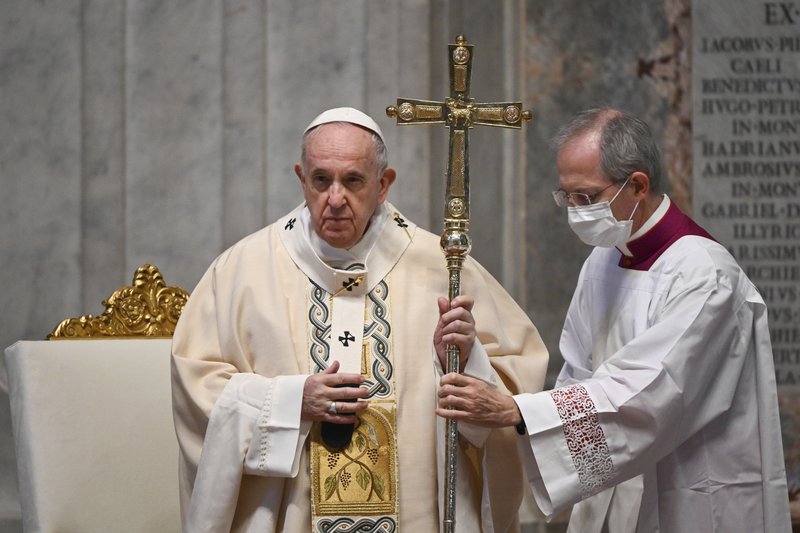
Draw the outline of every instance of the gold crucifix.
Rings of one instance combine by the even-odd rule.
[[[449,148],[443,234],[440,243],[445,256],[449,275],[449,301],[460,294],[462,264],[472,248],[468,232],[469,220],[469,173],[468,130],[477,125],[481,125],[520,129],[523,121],[532,119],[531,111],[523,111],[521,102],[476,103],[470,95],[470,89],[473,48],[463,36],[458,36],[455,44],[448,45],[449,61],[450,96],[443,102],[414,99],[398,98],[396,106],[389,106],[386,111],[389,117],[395,117],[398,125],[425,124],[445,124],[449,129]],[[454,533],[455,525],[456,456],[458,438],[456,421],[447,418],[446,423],[445,475],[445,498],[443,529],[444,533]],[[459,348],[455,345],[447,345],[447,372],[459,372]]]
[[[463,36],[458,36],[455,44],[448,45],[449,59],[450,96],[443,102],[398,97],[396,106],[389,106],[386,111],[388,116],[395,117],[398,125],[431,124],[444,124],[449,128],[450,134],[445,211],[445,219],[469,220],[469,176],[468,153],[468,130],[476,125],[480,125],[520,129],[523,121],[533,118],[529,110],[522,111],[522,102],[506,102],[476,103],[470,95],[471,74],[473,53],[473,45],[467,43]]]

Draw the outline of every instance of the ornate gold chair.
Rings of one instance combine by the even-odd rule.
[[[59,532],[180,532],[177,460],[178,449],[172,422],[170,383],[170,346],[172,333],[189,294],[181,289],[167,286],[156,266],[144,265],[137,270],[131,286],[120,288],[104,301],[105,313],[96,317],[89,315],[65,320],[43,341],[20,341],[5,350],[24,531]]]

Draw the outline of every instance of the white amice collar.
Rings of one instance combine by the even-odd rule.
[[[358,242],[349,248],[337,248],[330,245],[318,235],[312,226],[310,213],[306,205],[300,213],[301,225],[305,235],[315,254],[325,263],[336,268],[347,264],[356,263],[366,264],[367,259],[390,215],[384,204],[380,204],[371,218],[366,232]]]
[[[651,229],[661,220],[668,210],[671,202],[668,196],[666,194],[662,195],[663,199],[657,208],[644,224],[634,233],[630,237],[627,242],[632,241],[644,235]],[[618,246],[618,248],[625,256],[632,256],[632,253],[628,250],[627,244]]]
[[[270,226],[276,232],[292,260],[303,273],[314,283],[330,294],[337,294],[361,276],[366,285],[366,290],[370,291],[385,278],[412,242],[416,227],[414,223],[406,219],[387,201],[375,214],[368,230],[359,243],[348,250],[338,250],[326,244],[323,249],[322,239],[317,239],[314,246],[310,237],[316,233],[310,227],[310,215],[302,204]],[[323,257],[327,258],[331,255],[345,258],[344,262],[334,265],[323,261]],[[359,268],[352,264],[356,262],[365,265]],[[352,292],[363,289],[355,289],[356,285],[351,285]]]

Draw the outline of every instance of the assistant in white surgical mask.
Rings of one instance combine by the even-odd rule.
[[[568,223],[577,236],[585,243],[590,245],[609,248],[623,244],[630,238],[632,226],[632,218],[640,202],[637,202],[628,219],[623,221],[618,221],[612,213],[611,204],[625,187],[630,179],[629,177],[611,200],[584,206],[574,206],[568,207]]]

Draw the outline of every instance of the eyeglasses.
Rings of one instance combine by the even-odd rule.
[[[556,205],[560,207],[575,206],[584,206],[591,205],[598,196],[611,187],[620,184],[613,183],[597,192],[590,195],[583,193],[568,193],[560,189],[552,192],[553,197]]]

